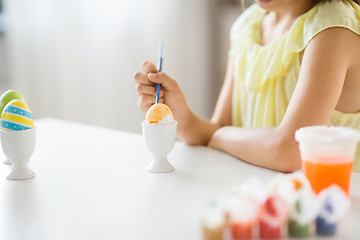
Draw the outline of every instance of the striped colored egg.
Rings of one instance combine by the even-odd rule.
[[[0,98],[0,117],[3,111],[3,110],[7,104],[11,101],[15,99],[17,99],[21,100],[26,103],[25,99],[24,98],[21,93],[15,90],[10,89],[3,93]]]
[[[1,116],[2,120],[1,121],[1,128],[6,131],[17,131],[30,129],[34,127],[34,124],[32,114],[29,108],[26,103],[20,100],[16,99],[11,101],[5,106],[5,107]]]

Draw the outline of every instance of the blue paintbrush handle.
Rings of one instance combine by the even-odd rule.
[[[162,70],[162,50],[163,46],[162,41],[160,41],[159,46],[159,50],[158,67],[158,71],[161,72]],[[158,103],[159,99],[159,95],[161,86],[161,84],[157,84],[156,87],[156,99],[155,103]]]
[[[154,103],[158,103],[159,101],[159,96],[161,85],[162,84],[157,84],[156,87],[156,102]]]

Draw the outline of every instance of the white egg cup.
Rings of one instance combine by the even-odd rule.
[[[153,159],[147,170],[151,172],[158,173],[169,172],[174,170],[174,167],[168,162],[167,157],[168,154],[172,149],[176,141],[177,122],[167,125],[154,124],[150,124],[144,121],[142,123],[142,129],[143,135],[147,149],[150,151],[153,156]]]
[[[11,161],[7,158],[3,161],[3,164],[10,165],[12,165]]]
[[[6,179],[13,180],[20,180],[27,179],[35,177],[35,174],[28,166],[29,161],[35,149],[36,141],[36,127],[27,130],[15,131],[7,131],[1,130],[1,142],[4,153],[9,160],[11,161],[12,165],[12,170]]]
[[[12,165],[11,161],[7,158],[3,161],[3,164],[10,165]],[[0,125],[1,127],[1,122],[2,120],[0,117]]]

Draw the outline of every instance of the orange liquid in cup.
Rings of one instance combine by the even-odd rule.
[[[349,191],[351,178],[351,174],[353,166],[353,161],[346,158],[338,157],[316,157],[316,159],[308,160],[303,160],[303,171],[306,176],[309,180],[311,184],[313,190],[317,193],[333,184],[337,184],[339,186],[349,195]]]

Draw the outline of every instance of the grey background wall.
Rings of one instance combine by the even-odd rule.
[[[140,124],[145,114],[137,108],[137,96],[132,76],[134,72],[139,71],[142,60],[157,61],[158,45],[159,39],[164,41],[164,50],[163,55],[164,61],[163,70],[177,80],[182,88],[190,106],[202,117],[210,117],[225,73],[228,44],[228,33],[232,22],[241,12],[239,1],[202,0],[33,0],[3,0],[4,33],[0,35],[0,88],[2,92],[10,88],[19,90],[26,98],[36,118],[53,117],[135,132],[141,132]]]

